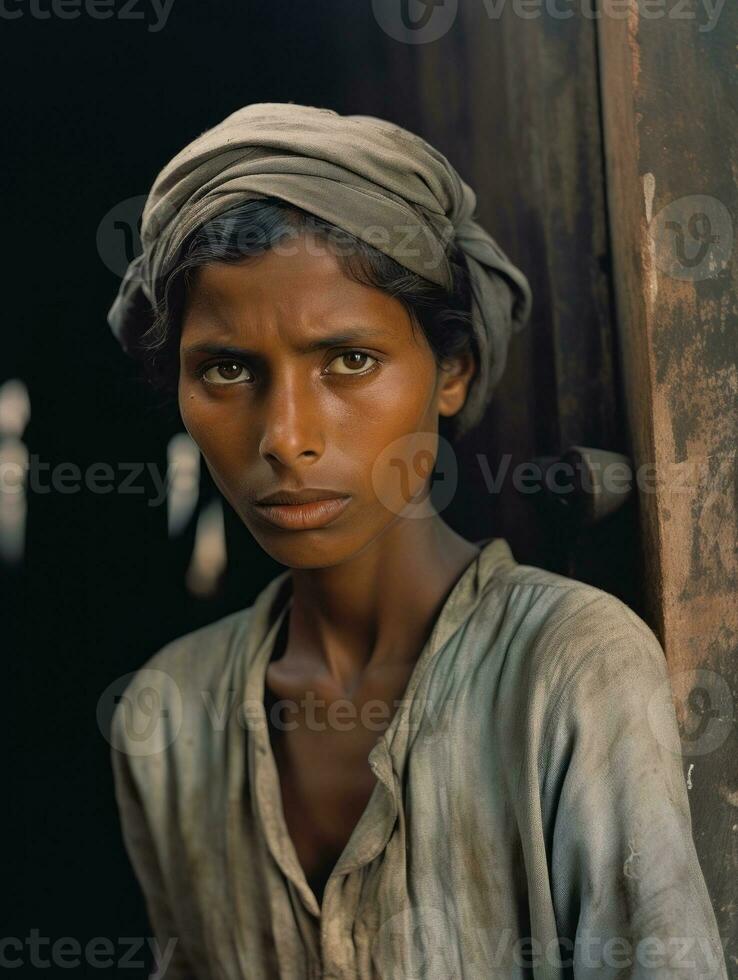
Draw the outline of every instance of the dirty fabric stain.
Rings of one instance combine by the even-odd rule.
[[[291,602],[290,570],[275,578],[249,607],[167,644],[131,680],[112,719],[112,761],[124,839],[160,946],[178,940],[164,976],[168,980],[305,980],[322,977],[338,980],[436,980],[604,978],[727,978],[721,942],[692,837],[687,791],[663,650],[649,626],[616,597],[581,582],[516,562],[504,538],[480,541],[481,551],[458,579],[415,666],[400,706],[367,758],[378,782],[327,883],[321,908],[306,880],[286,828],[263,700],[265,669]],[[165,734],[148,749],[135,736],[146,728],[141,696],[152,685],[158,690]]]

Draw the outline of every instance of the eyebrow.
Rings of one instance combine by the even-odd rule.
[[[336,346],[368,340],[370,336],[375,336],[374,332],[359,328],[319,338],[299,347],[299,352],[308,353]],[[262,356],[258,351],[247,348],[225,345],[202,343],[183,348],[183,355],[201,353],[239,358],[258,358]]]

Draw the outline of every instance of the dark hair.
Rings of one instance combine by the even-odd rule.
[[[212,262],[235,262],[263,253],[286,239],[308,231],[327,241],[346,275],[357,282],[376,287],[398,299],[408,310],[413,328],[420,327],[440,367],[455,355],[470,349],[478,365],[479,354],[471,323],[471,294],[468,270],[463,253],[452,243],[447,253],[452,273],[452,287],[450,291],[409,270],[381,251],[321,218],[276,198],[250,200],[209,220],[185,239],[172,266],[158,284],[152,326],[139,338],[138,351],[147,379],[160,391],[176,393],[179,365],[178,347],[182,316],[195,269]],[[465,419],[463,409],[453,419],[450,427],[454,435],[462,434],[473,420]]]

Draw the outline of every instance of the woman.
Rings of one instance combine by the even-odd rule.
[[[220,490],[264,549],[287,568],[247,608],[170,643],[147,661],[128,686],[112,721],[113,762],[124,837],[170,978],[408,978],[624,976],[725,977],[720,938],[696,855],[663,650],[646,624],[614,596],[571,579],[516,562],[504,538],[469,543],[443,522],[428,493],[442,426],[463,434],[479,419],[504,368],[508,339],[527,319],[531,299],[527,281],[474,219],[475,197],[445,157],[419,138],[382,120],[299,105],[270,103],[245,106],[181,151],[159,174],[149,195],[142,225],[143,254],[131,266],[108,319],[127,351],[141,357],[151,378],[177,391],[181,415]],[[159,706],[150,736],[139,737],[153,702]]]

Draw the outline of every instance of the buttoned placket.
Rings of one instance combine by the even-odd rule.
[[[353,918],[356,909],[347,909],[337,900],[338,878],[353,874],[380,855],[387,846],[398,816],[401,799],[399,774],[408,745],[407,721],[415,693],[431,659],[448,641],[467,617],[478,601],[480,564],[478,558],[469,567],[450,592],[425,646],[412,671],[405,693],[389,726],[379,737],[368,757],[368,764],[378,779],[372,794],[326,884],[321,909],[305,877],[284,819],[278,771],[270,743],[266,713],[263,701],[266,669],[278,631],[292,603],[291,595],[267,631],[250,665],[245,684],[248,706],[248,773],[255,810],[268,850],[289,885],[295,890],[305,911],[315,920],[319,931],[319,949],[308,951],[308,980],[348,980],[352,979],[353,949],[344,949],[335,957],[330,950],[341,950],[342,937],[351,936],[349,918]],[[486,556],[490,564],[505,557],[506,545],[502,540],[496,551]],[[283,576],[272,582],[261,611],[272,601]],[[484,547],[490,539],[479,542]]]
[[[378,739],[368,757],[368,764],[378,779],[369,800],[326,884],[320,916],[322,964],[324,980],[350,980],[355,976],[353,945],[338,953],[347,936],[352,936],[352,929],[346,921],[347,917],[354,918],[356,908],[347,909],[339,900],[338,893],[339,878],[352,875],[378,857],[385,849],[394,829],[399,807],[399,788],[392,762],[385,732]]]
[[[382,853],[391,835],[397,815],[397,786],[385,732],[378,739],[368,757],[368,763],[377,778],[372,794],[326,884],[321,907],[307,881],[285,823],[278,772],[269,737],[266,712],[263,701],[265,672],[280,626],[291,605],[291,596],[269,630],[253,662],[247,684],[249,744],[249,774],[257,818],[269,851],[285,878],[295,890],[304,908],[316,922],[319,932],[320,955],[309,962],[307,975],[333,980],[348,980],[341,963],[351,963],[353,951],[345,948],[340,956],[334,957],[331,952],[339,949],[346,931],[345,921],[354,911],[345,908],[337,899],[338,879],[355,872]]]

